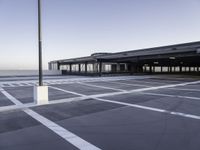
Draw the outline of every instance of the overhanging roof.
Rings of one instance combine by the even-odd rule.
[[[200,42],[193,42],[191,43],[178,44],[174,45],[166,46],[150,48],[142,49],[138,50],[134,50],[121,52],[111,54],[104,56],[100,56],[99,59],[115,59],[131,57],[140,57],[144,56],[161,55],[169,54],[182,53],[186,53],[190,52],[193,53],[197,53],[197,49],[200,48]]]
[[[200,41],[196,42],[193,42],[180,44],[165,46],[150,48],[141,49],[137,50],[123,51],[125,52],[110,53],[98,55],[93,55],[85,57],[76,58],[70,59],[58,60],[50,62],[50,63],[54,62],[65,63],[78,63],[89,62],[93,62],[99,60],[114,60],[119,59],[134,58],[150,56],[154,56],[172,54],[178,54],[180,55],[188,53],[192,54],[193,55],[200,55],[198,54],[197,54],[197,50],[200,49]]]

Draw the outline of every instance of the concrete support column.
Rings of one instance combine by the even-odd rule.
[[[180,73],[182,73],[182,66],[180,66],[179,69]]]
[[[196,65],[196,72],[198,72],[198,67]]]
[[[137,65],[134,67],[134,72],[138,73],[139,71],[139,69]]]
[[[48,69],[51,70],[52,70],[52,66],[51,63],[48,63]]]
[[[88,67],[88,63],[86,61],[85,63],[85,73],[87,74]]]
[[[129,64],[125,63],[125,72],[128,72],[128,65]]]
[[[120,69],[120,63],[117,63],[117,72],[118,72],[122,71]]]
[[[170,70],[170,74],[172,71],[172,66],[170,66],[169,68]]]
[[[131,74],[135,73],[136,71],[136,67],[133,62],[132,64],[131,62]]]
[[[156,66],[154,66],[154,74],[156,71]]]
[[[142,73],[143,71],[143,67],[140,65],[139,65],[136,67],[137,73]]]
[[[97,63],[93,63],[93,72],[96,73],[98,72],[98,64]]]
[[[111,64],[111,70],[112,72],[116,72],[116,65],[115,64]]]
[[[80,74],[81,70],[81,64],[78,64],[78,68],[80,70],[78,70]]]
[[[161,66],[161,74],[163,71],[163,66]]]
[[[197,72],[197,67],[194,67],[194,71]]]
[[[103,75],[102,74],[102,62],[100,60],[99,65],[99,76]]]
[[[191,67],[189,67],[189,74],[191,71]]]
[[[60,63],[57,63],[57,70],[60,70]]]
[[[152,73],[152,66],[150,64],[149,68],[149,72]]]
[[[69,64],[69,71],[72,72],[72,64]]]
[[[144,71],[146,74],[147,67],[148,66],[144,66]]]
[[[105,65],[106,64],[102,62],[102,72],[105,72],[106,70]]]

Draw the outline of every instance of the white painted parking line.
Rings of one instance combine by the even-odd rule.
[[[29,103],[21,105],[17,105],[5,106],[0,107],[0,112],[12,111],[17,110],[22,110],[28,108],[32,108],[37,106],[48,105],[63,103],[66,103],[80,101],[85,100],[91,98],[88,96],[89,97],[85,96],[87,97],[77,97],[62,99],[50,101],[49,102],[48,104],[44,104],[38,105],[34,103]]]
[[[19,83],[18,86],[29,86],[27,84],[23,83]]]
[[[82,95],[88,98],[89,97],[95,100],[97,100],[111,103],[124,105],[125,106],[129,106],[142,109],[147,110],[149,110],[157,112],[165,113],[178,116],[189,118],[196,119],[200,120],[200,116],[194,115],[178,112],[170,111],[162,109],[151,107],[144,106],[135,104],[133,104],[122,102],[110,100],[100,98],[96,95],[88,96],[81,94]],[[137,93],[150,90],[155,90],[161,88],[161,89],[164,88],[180,86],[182,86],[190,84],[199,83],[200,81],[197,81],[193,82],[189,82],[180,84],[168,85],[156,87],[147,88],[132,90],[133,91],[128,91],[113,93],[108,93],[107,96],[110,95],[116,95],[120,93],[120,94],[136,92]],[[71,91],[68,91],[57,88],[58,90],[62,90],[64,93],[64,91],[67,92],[67,93]],[[74,94],[78,94],[80,93],[74,92]]]
[[[58,135],[76,147],[81,150],[101,150],[101,149],[90,143],[81,138],[69,131],[57,124],[50,120],[46,118],[34,111],[28,108],[27,108],[23,110],[23,111],[36,120]],[[1,92],[9,99],[14,103],[17,105],[22,105],[24,104],[11,95],[6,91],[2,89],[1,88]]]
[[[181,98],[186,99],[199,100],[200,100],[200,97],[192,97],[188,96],[174,95],[167,94],[155,93],[143,92],[143,94],[148,95],[158,96],[169,97]]]
[[[79,82],[77,82],[77,83],[88,86],[93,87],[99,88],[112,90],[117,91],[122,91],[122,92],[127,90],[124,90],[116,88],[112,88],[110,87],[97,85],[85,83]]]
[[[66,90],[59,88],[51,86],[48,87],[54,89],[67,93],[70,93],[76,95],[78,95],[84,97],[85,95],[75,92]]]
[[[110,100],[98,98],[95,98],[95,100],[106,102],[112,103],[114,104],[118,104],[131,107],[142,109],[147,110],[158,112],[169,114],[179,116],[193,119],[197,119],[200,120],[200,116],[188,114],[179,112],[170,111],[162,109],[151,107],[144,106],[135,104],[133,104],[122,102]]]
[[[149,84],[156,84],[161,85],[166,84],[168,83],[159,82],[151,81],[153,82],[148,81],[144,81],[140,80],[142,81],[138,80],[134,80],[135,83],[140,84],[141,83],[142,84],[146,84],[144,83]]]
[[[189,91],[194,92],[192,91],[196,92],[200,92],[200,90],[198,89],[194,89],[190,88],[192,89],[184,88],[167,88],[169,89],[178,90],[185,91]]]
[[[8,83],[9,87],[13,87],[15,86],[11,83]]]
[[[1,88],[0,91],[2,94],[3,94],[16,105],[23,105],[23,103],[22,103],[15,98],[6,91],[5,90]]]
[[[88,142],[81,138],[69,131],[52,121],[42,116],[34,111],[30,109],[27,109],[23,111],[25,112],[36,120],[38,121],[48,128],[61,137],[76,147],[81,150],[99,150],[101,149],[97,147]]]
[[[28,104],[18,105],[13,105],[0,107],[0,112],[12,111],[17,110],[22,110],[28,108],[34,107],[37,105],[34,103],[26,103]]]
[[[72,83],[81,82],[88,82],[105,81],[113,81],[122,80],[139,79],[144,79],[152,77],[150,76],[139,76],[141,77],[135,76],[119,76],[121,77],[117,76],[119,77],[100,77],[102,78],[98,77],[90,78],[86,77],[76,78],[72,78],[64,79],[66,78],[56,79],[57,78],[53,79],[46,79],[43,81],[49,85],[54,84],[56,84]],[[27,80],[20,81],[20,80],[21,79],[17,80],[18,78],[15,79],[18,81],[0,81],[0,87],[4,87],[3,84],[11,84],[12,87],[17,87],[20,85],[12,85],[15,84],[26,83],[30,83],[31,81],[31,85],[36,85],[38,80],[34,79],[31,80],[27,78]]]
[[[26,87],[27,86],[34,86],[34,83],[24,83]]]
[[[134,84],[120,82],[115,81],[111,81],[111,83],[119,84],[124,85],[132,86],[145,87],[153,87],[151,86],[141,84],[137,84],[133,83]]]
[[[85,99],[95,98],[111,96],[114,96],[129,93],[134,93],[134,91],[113,92],[100,94],[97,94],[86,96],[82,94],[75,92],[70,91],[55,87],[49,86],[49,87],[66,93],[70,93],[81,97],[77,97],[71,98],[63,99],[51,101],[49,101],[49,105],[52,104],[62,103],[74,101],[87,100]],[[34,107],[37,106],[33,103],[29,103],[31,104],[25,104],[22,106],[6,106],[0,107],[0,112],[13,110],[17,109],[21,109]],[[178,97],[174,95],[164,94],[149,93],[141,91],[142,90],[136,92],[140,92],[140,91],[146,94],[152,95],[152,94],[156,96],[165,96],[170,97],[183,98],[188,99],[199,100],[200,98],[196,97],[194,97],[178,96]],[[141,88],[144,90],[147,88]]]
[[[183,86],[187,85],[200,83],[200,81],[195,81],[193,82],[188,82],[176,84],[171,84],[159,86],[151,87],[147,88],[143,88],[129,91],[132,92],[130,91],[134,92],[141,92],[151,90],[156,90],[160,89],[171,88],[179,86]]]
[[[107,93],[92,95],[89,96],[75,92],[67,90],[64,90],[64,89],[51,86],[48,87],[61,91],[68,93],[70,93],[84,97],[90,98],[103,97],[110,96],[114,96],[123,94],[134,93],[143,92],[151,90],[155,90],[169,88],[179,86],[183,86],[187,85],[192,84],[200,83],[200,81],[197,81],[193,82],[189,82],[178,84],[166,85],[162,86],[150,87],[145,88],[137,89],[126,91],[115,92]]]

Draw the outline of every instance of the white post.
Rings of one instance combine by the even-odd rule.
[[[48,86],[34,86],[34,102],[39,105],[46,104],[48,104],[49,100],[48,102]]]

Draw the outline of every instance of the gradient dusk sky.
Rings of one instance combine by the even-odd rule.
[[[46,69],[48,61],[75,57],[86,56],[96,52],[114,52],[159,46],[196,41],[200,41],[200,0],[42,0],[42,5],[43,47],[44,65]],[[37,69],[37,58],[38,53],[37,40],[37,0],[0,0],[0,69]]]

